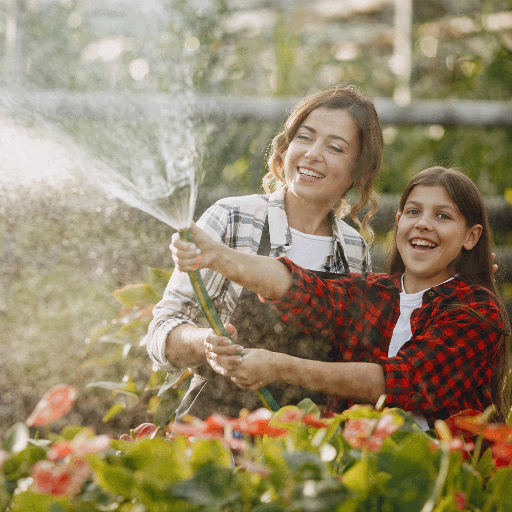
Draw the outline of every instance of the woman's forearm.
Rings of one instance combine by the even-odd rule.
[[[331,363],[310,360],[293,357],[285,354],[275,354],[276,358],[275,374],[279,376],[280,381],[312,390],[337,396],[359,402],[375,404],[381,395],[386,392],[385,379],[382,366],[372,363],[364,363],[360,362],[350,363],[335,362]]]
[[[173,365],[181,369],[197,366],[206,362],[204,347],[204,340],[211,329],[196,326],[188,323],[184,323],[177,326],[169,332],[167,336],[165,353],[168,361]]]

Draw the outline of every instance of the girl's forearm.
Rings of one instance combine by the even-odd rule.
[[[303,359],[283,354],[275,354],[275,374],[279,376],[279,380],[286,383],[306,388],[315,391],[334,395],[359,402],[375,404],[381,395],[386,392],[384,372],[380,365],[373,363],[361,363],[325,362]]]
[[[286,266],[275,259],[263,256],[245,254],[227,247],[219,244],[218,249],[218,256],[210,266],[214,270],[223,275],[230,280],[241,285],[246,288],[267,298],[273,300],[278,299],[285,295],[291,287],[292,281],[291,271]]]

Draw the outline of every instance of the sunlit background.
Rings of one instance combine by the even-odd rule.
[[[186,150],[194,150],[197,176],[201,178],[196,215],[221,196],[260,192],[268,146],[293,102],[306,94],[336,84],[354,84],[375,98],[384,131],[385,163],[376,185],[382,196],[382,207],[375,222],[377,241],[373,249],[376,265],[382,263],[383,245],[399,192],[413,174],[433,164],[456,165],[470,174],[487,198],[496,238],[501,288],[510,312],[512,300],[512,180],[510,170],[512,157],[512,12],[509,0],[154,0],[0,0],[0,328],[0,435],[14,422],[24,420],[44,390],[60,381],[78,386],[82,396],[67,421],[94,424],[97,430],[120,431],[135,423],[132,417],[118,417],[109,423],[100,421],[114,399],[111,391],[86,385],[94,380],[118,381],[126,385],[116,399],[143,419],[146,411],[127,390],[140,385],[152,369],[136,332],[130,341],[101,339],[100,331],[119,319],[121,307],[111,294],[120,287],[148,281],[148,268],[171,268],[168,244],[173,229],[96,187],[93,163],[95,159],[132,180],[142,168],[158,172]]]

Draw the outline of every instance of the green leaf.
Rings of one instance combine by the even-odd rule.
[[[4,438],[3,443],[3,447],[7,452],[12,453],[18,453],[26,448],[28,444],[29,440],[29,430],[26,424],[20,422],[12,426],[7,432]]]
[[[213,440],[197,440],[193,446],[193,451],[190,460],[192,469],[197,470],[202,467],[212,465],[228,467],[232,466],[232,457],[230,449],[220,440],[215,439]]]
[[[151,305],[159,302],[160,298],[151,285],[146,283],[141,283],[126,286],[113,292],[113,296],[123,305],[127,307],[132,308],[138,305]]]
[[[121,413],[126,410],[127,406],[126,403],[122,402],[115,402],[110,408],[107,413],[103,416],[102,421],[103,422],[105,423],[109,421]]]
[[[106,381],[98,381],[87,384],[86,388],[92,387],[96,387],[105,389],[124,394],[138,398],[141,392],[134,382],[130,381],[125,383],[112,382]]]
[[[171,373],[167,374],[165,381],[162,385],[158,393],[158,397],[159,396],[166,392],[169,388],[175,388],[193,375],[193,371],[186,369],[178,373]]]
[[[150,282],[154,289],[155,293],[162,297],[166,287],[172,275],[172,270],[167,270],[156,268],[150,268],[149,272],[150,276]]]
[[[31,511],[46,512],[66,512],[70,510],[69,498],[58,497],[35,493],[29,490],[19,494],[14,497],[13,502],[9,510],[11,512],[27,512]]]
[[[160,395],[160,402],[156,410],[154,419],[155,425],[160,426],[166,426],[171,420],[175,414],[178,407],[181,401],[181,396],[177,389],[172,388],[168,388],[164,393]]]
[[[158,388],[162,388],[161,387],[165,381],[167,374],[166,372],[159,370],[157,370],[152,372],[148,381],[145,388],[146,391],[151,390]]]
[[[495,474],[488,484],[488,488],[491,494],[495,497],[496,501],[500,506],[499,510],[503,510],[504,512],[508,512],[512,511],[512,467],[508,466],[497,470]]]
[[[485,451],[483,455],[478,462],[477,467],[477,472],[484,478],[488,478],[494,470],[494,464],[492,456],[491,449],[490,448]]]
[[[194,504],[221,509],[221,507],[225,507],[230,503],[236,503],[240,501],[241,494],[236,482],[236,478],[232,470],[219,467],[213,464],[209,464],[196,471],[192,479],[180,482],[176,484],[172,487],[172,492],[177,496]]]

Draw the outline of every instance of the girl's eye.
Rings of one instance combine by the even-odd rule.
[[[451,217],[448,215],[444,213],[439,213],[438,212],[437,217],[443,220],[449,220]]]

